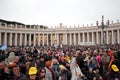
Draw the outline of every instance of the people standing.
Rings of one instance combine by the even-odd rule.
[[[103,54],[101,59],[102,61],[102,67],[103,71],[102,69],[103,73],[103,78],[106,79],[107,79],[107,74],[108,70],[106,69],[108,69],[108,65],[110,61],[110,57],[105,50],[104,52],[103,50]]]
[[[81,80],[81,77],[84,76],[82,72],[81,71],[81,70],[76,61],[76,57],[73,57],[71,61],[70,68],[72,75],[71,80]]]
[[[112,60],[110,62],[108,67],[109,71],[109,77],[108,75],[109,78],[107,79],[114,80],[120,80],[120,51],[119,51],[115,53],[114,53],[112,57]]]
[[[50,60],[48,60],[45,65],[46,75],[45,76],[46,80],[54,80],[54,72],[52,68],[52,61]]]
[[[38,71],[36,67],[30,67],[29,70],[28,75],[29,75],[27,80],[39,80],[37,76]]]
[[[46,75],[46,71],[45,68],[40,68],[38,76],[39,78],[39,80],[46,80],[45,75]]]

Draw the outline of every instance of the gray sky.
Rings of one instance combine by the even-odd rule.
[[[90,25],[91,23],[96,24],[96,20],[101,21],[101,16],[104,15],[106,21],[107,20],[109,19],[114,21],[115,22],[118,20],[116,19],[120,19],[120,0],[0,0],[0,18],[3,19],[13,21],[21,22],[27,24],[37,24],[41,25],[52,26],[59,25],[59,23],[63,23],[65,25],[78,25],[82,26],[83,24],[87,25],[88,24]]]

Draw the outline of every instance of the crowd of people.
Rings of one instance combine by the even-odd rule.
[[[116,44],[112,45],[106,45],[106,47],[104,49],[99,46],[101,45],[85,46],[72,46],[64,45],[61,47],[48,46],[34,47],[8,47],[7,50],[0,50],[0,80],[120,80],[120,44]]]

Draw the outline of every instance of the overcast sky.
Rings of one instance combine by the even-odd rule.
[[[15,21],[27,24],[35,24],[48,26],[52,26],[59,25],[59,23],[63,23],[63,25],[78,25],[82,26],[83,24],[87,25],[88,24],[90,25],[91,23],[96,24],[96,20],[101,21],[101,16],[104,15],[106,21],[107,20],[109,19],[114,21],[115,22],[118,20],[116,19],[120,19],[120,0],[0,0],[0,18],[3,19],[13,21]]]

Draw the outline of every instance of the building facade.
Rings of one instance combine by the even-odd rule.
[[[54,28],[50,28],[42,26],[36,25],[27,25],[20,23],[16,22],[12,22],[8,21],[0,20],[0,46],[4,44],[8,45],[9,46],[38,46],[53,45],[57,45],[61,44],[68,45],[90,45],[101,44],[104,36],[105,44],[113,44],[120,43],[120,22],[118,21],[115,23],[111,23],[105,28],[104,29],[104,35],[103,34],[102,29],[97,26],[93,26],[93,25],[85,27],[84,26],[82,27],[76,26],[73,28],[72,28],[69,26],[65,26],[61,24]]]

